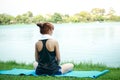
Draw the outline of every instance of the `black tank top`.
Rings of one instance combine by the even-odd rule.
[[[56,54],[55,51],[48,51],[48,49],[46,47],[46,42],[48,39],[44,40],[41,40],[43,44],[43,47],[41,51],[39,53],[38,51],[39,58],[38,62],[38,66],[36,70],[36,74],[38,75],[45,74],[49,75],[53,75],[59,70],[59,66],[58,66],[55,56],[56,58]]]

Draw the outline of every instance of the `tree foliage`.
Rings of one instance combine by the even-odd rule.
[[[14,18],[13,16],[6,14],[0,14],[0,24],[10,24],[11,22]]]
[[[33,22],[37,23],[38,22],[45,21],[45,19],[42,15],[38,15],[33,18]]]
[[[61,14],[57,13],[54,13],[51,17],[51,21],[55,23],[57,23],[62,22],[62,18]]]
[[[64,15],[59,13],[49,14],[44,15],[44,16],[40,14],[35,16],[33,14],[31,11],[29,11],[23,14],[19,15],[16,16],[16,17],[6,14],[0,14],[0,24],[13,24],[17,23],[15,24],[20,23],[32,23],[41,22],[48,21],[46,22],[61,23],[65,23],[74,22],[74,23],[78,22],[76,23],[81,22],[87,22],[102,21],[120,21],[120,15],[118,16],[119,15],[115,15],[115,12],[113,8],[110,8],[107,14],[106,11],[106,10],[102,8],[93,8],[90,12],[84,11],[82,11],[73,15],[69,16],[71,15],[66,14]]]

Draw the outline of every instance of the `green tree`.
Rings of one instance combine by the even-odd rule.
[[[70,20],[71,22],[75,22],[75,23],[79,22],[79,20],[78,16],[74,16],[76,15],[72,16],[71,15]]]
[[[115,20],[117,16],[115,16],[115,10],[112,8],[110,8],[108,14],[107,13],[108,19],[108,20],[113,21]]]
[[[91,18],[90,13],[85,11],[81,11],[80,13],[75,14],[75,16],[77,16],[79,20],[79,22],[87,22],[91,20]]]
[[[33,17],[33,13],[30,11],[27,12],[21,15],[24,16],[29,17]]]
[[[105,13],[105,9],[97,8],[93,8],[91,11],[92,14],[95,15],[99,15],[103,16]]]
[[[14,20],[14,17],[10,15],[6,14],[0,14],[0,24],[10,24],[11,21]]]
[[[51,17],[51,21],[55,23],[57,23],[62,22],[62,18],[61,14],[57,13],[54,13]]]
[[[33,16],[32,12],[29,11],[21,15],[16,16],[15,20],[16,20],[17,23],[32,23],[33,19],[32,21]]]
[[[120,16],[113,15],[109,17],[109,20],[112,21],[118,21],[116,22],[120,21]]]
[[[115,10],[112,8],[110,8],[108,14],[109,15],[111,16],[115,14]]]
[[[37,23],[35,22],[41,22],[46,20],[42,15],[38,15],[33,18],[33,22]]]
[[[104,21],[104,17],[103,17],[105,14],[105,9],[97,8],[93,8],[91,11],[92,17],[94,22],[95,21]]]
[[[15,18],[16,22],[18,23],[22,23],[22,16],[21,15],[17,15]]]
[[[30,11],[28,11],[27,14],[28,17],[33,17],[33,13]]]
[[[26,23],[32,23],[33,13],[30,11],[27,12],[22,15],[22,16],[24,20],[22,20]]]
[[[70,22],[70,16],[67,14],[66,14],[62,16],[62,20],[64,23],[69,22]]]
[[[24,14],[22,15],[15,16],[17,17],[15,19],[17,23],[29,23],[29,18]]]

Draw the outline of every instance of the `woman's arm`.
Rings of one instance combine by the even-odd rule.
[[[38,61],[38,53],[37,46],[37,42],[35,45],[35,61],[39,62]]]
[[[60,56],[59,45],[57,41],[56,40],[55,46],[56,58],[58,64],[59,66],[60,60]]]

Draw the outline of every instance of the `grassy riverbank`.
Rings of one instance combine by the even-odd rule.
[[[104,65],[100,64],[85,63],[78,63],[80,64],[75,64],[74,70],[103,70],[107,69],[111,71],[106,74],[97,78],[96,80],[119,80],[120,78],[120,74],[119,76],[120,72],[120,67],[118,68],[114,68],[108,67]],[[90,78],[82,78],[68,77],[59,77],[45,76],[33,77],[35,76],[20,76],[6,75],[0,75],[0,80],[94,80]],[[14,61],[10,61],[6,62],[0,61],[0,70],[8,69],[17,68],[34,69],[33,68],[32,64],[29,64],[27,65],[23,63],[17,63]]]

